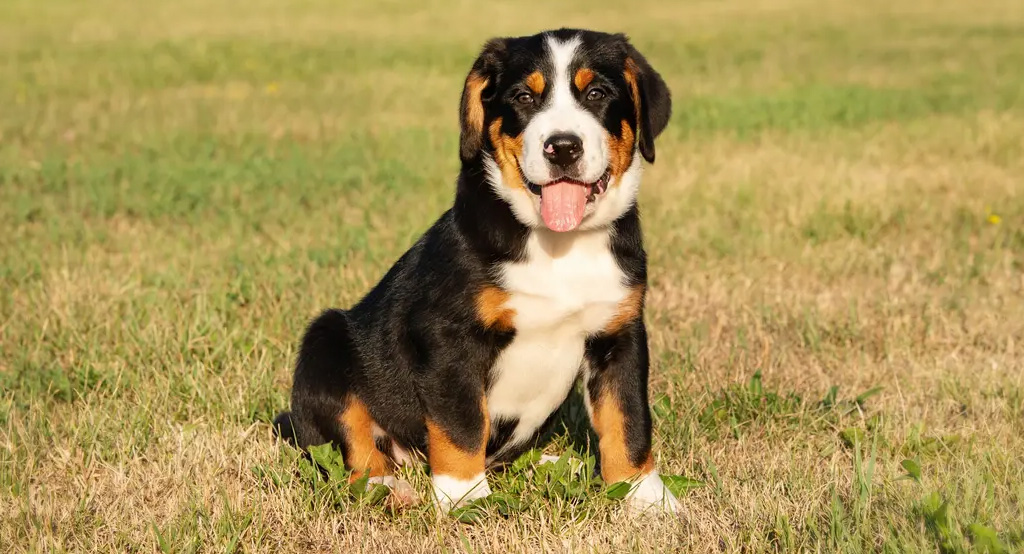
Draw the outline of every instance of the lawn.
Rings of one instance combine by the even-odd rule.
[[[1024,528],[1024,5],[1018,0],[807,1],[785,0],[587,2],[576,6],[530,0],[500,5],[440,0],[425,2],[237,1],[3,0],[0,17],[0,549],[18,551],[368,551],[1023,552]],[[500,498],[455,520],[423,506],[395,513],[376,496],[343,486],[336,470],[325,479],[294,450],[273,439],[269,420],[288,403],[291,368],[303,327],[321,308],[353,304],[452,201],[458,163],[457,103],[465,74],[486,37],[579,25],[629,33],[674,91],[675,112],[640,192],[652,283],[648,300],[656,458],[663,472],[681,477],[685,515],[678,519],[626,519],[609,488],[563,466],[541,470],[526,462],[493,477]],[[545,452],[586,460],[585,418],[572,402]],[[411,469],[408,476],[426,497],[427,475]],[[333,469],[338,456],[320,450],[318,463]]]

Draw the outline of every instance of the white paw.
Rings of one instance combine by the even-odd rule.
[[[560,458],[560,456],[556,456],[552,455],[542,454],[537,464],[537,465],[549,463],[553,463],[557,462]]]
[[[412,466],[417,462],[415,455],[406,449],[393,442],[392,445],[392,458],[397,465],[402,466]]]
[[[584,467],[584,462],[581,458],[571,457],[568,461],[568,466],[572,472],[579,473]],[[540,458],[535,464],[538,465],[556,463],[563,457],[561,456],[542,454]]]
[[[648,512],[677,513],[681,512],[682,508],[679,502],[663,483],[657,471],[652,471],[636,482],[625,500],[628,511],[633,513]]]
[[[463,505],[477,499],[485,497],[492,493],[484,473],[480,473],[479,475],[468,480],[464,480],[445,475],[437,475],[432,477],[434,499],[446,513],[453,508]]]
[[[390,489],[392,497],[400,504],[410,506],[419,503],[419,496],[412,485],[407,481],[399,478],[393,475],[369,477],[368,484],[378,484],[386,486]]]

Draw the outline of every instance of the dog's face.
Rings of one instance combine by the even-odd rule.
[[[523,224],[563,232],[609,225],[631,207],[636,197],[643,158],[654,162],[654,140],[667,124],[670,113],[670,95],[665,83],[623,35],[564,29],[526,37],[489,40],[467,77],[461,104],[461,159],[467,164],[481,157],[491,185]]]

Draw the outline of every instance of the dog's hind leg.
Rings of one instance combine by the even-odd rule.
[[[391,489],[392,497],[401,505],[417,504],[419,498],[412,486],[407,482],[393,475],[393,461],[381,451],[374,436],[374,430],[379,429],[365,404],[354,395],[350,395],[345,408],[339,418],[344,436],[344,453],[346,465],[351,469],[350,482],[367,475],[369,482],[384,485]]]
[[[351,388],[353,370],[358,370],[360,360],[351,337],[346,312],[339,310],[327,310],[311,322],[304,335],[295,369],[291,401],[292,412],[279,415],[274,422],[282,438],[289,439],[298,447],[302,449],[330,442],[343,449],[345,440],[339,418],[344,410]]]
[[[391,473],[390,461],[379,449],[373,437],[373,429],[376,425],[367,407],[360,399],[353,395],[349,395],[345,406],[338,418],[344,440],[344,457],[346,465],[353,471],[349,479],[353,481],[363,476],[380,477]]]
[[[377,446],[372,431],[378,427],[365,403],[353,392],[351,383],[361,369],[361,361],[349,329],[349,323],[345,312],[338,310],[327,310],[311,323],[304,336],[297,363],[292,394],[292,412],[279,415],[275,420],[275,426],[283,438],[293,438],[295,444],[303,449],[330,442],[341,449],[346,467],[351,470],[350,480],[354,481],[366,475],[371,481],[389,486],[399,501],[406,504],[411,503],[415,494],[411,487],[393,476],[391,462]]]

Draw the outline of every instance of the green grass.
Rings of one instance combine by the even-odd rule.
[[[564,5],[378,2],[355,6],[317,0],[147,3],[10,0],[0,4],[0,520],[0,544],[16,551],[609,551],[1024,552],[1024,109],[1024,13],[1015,1],[810,3],[797,0]],[[562,466],[537,468],[528,460],[491,478],[499,496],[455,518],[438,518],[426,504],[398,513],[372,492],[346,486],[343,473],[324,474],[272,438],[268,421],[287,404],[294,351],[306,321],[326,306],[347,306],[359,298],[451,202],[457,165],[457,101],[466,71],[485,38],[564,25],[626,31],[673,88],[675,113],[640,193],[652,274],[648,305],[656,456],[663,473],[678,476],[686,513],[680,520],[627,520],[619,513],[616,488],[588,476],[592,437],[579,399],[569,403],[545,452],[564,456]],[[426,499],[427,475],[413,468],[405,474]],[[338,454],[324,451],[321,466],[338,467]]]

